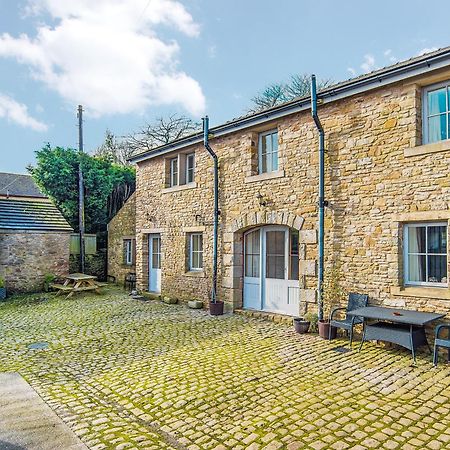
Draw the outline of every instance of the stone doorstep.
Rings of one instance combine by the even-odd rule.
[[[278,323],[282,323],[292,325],[293,321],[293,316],[285,315],[281,314],[262,311],[251,310],[235,309],[234,313],[248,317],[258,318],[261,319]]]

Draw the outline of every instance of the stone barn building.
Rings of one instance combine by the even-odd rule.
[[[107,275],[114,277],[117,283],[123,285],[125,278],[129,274],[136,274],[136,218],[135,195],[134,192],[108,224],[108,258]]]
[[[318,113],[325,132],[325,196],[327,203],[325,218],[325,279],[338,269],[344,290],[370,294],[370,303],[447,312],[450,308],[448,241],[450,212],[450,48],[445,48],[326,88],[319,93]],[[225,301],[228,309],[246,309],[293,315],[316,309],[318,201],[318,133],[311,116],[310,97],[303,97],[263,111],[241,117],[211,129],[210,144],[219,159],[219,239],[218,298]],[[140,289],[184,299],[198,298],[207,303],[211,290],[213,235],[213,162],[203,146],[203,135],[198,133],[135,156],[133,160],[137,165],[136,213],[136,270]]]
[[[7,292],[30,292],[42,290],[45,275],[50,273],[57,275],[67,274],[69,269],[69,256],[70,234],[73,230],[56,207],[39,189],[34,182],[31,176],[6,173],[0,173],[0,277],[5,280]]]

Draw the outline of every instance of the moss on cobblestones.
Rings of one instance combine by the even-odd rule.
[[[409,448],[449,448],[450,370],[445,365],[434,371],[426,354],[420,355],[417,367],[411,367],[408,352],[400,350],[389,350],[368,343],[362,352],[337,353],[330,350],[338,344],[324,341],[313,335],[296,335],[289,326],[237,316],[210,317],[204,311],[190,310],[182,305],[166,305],[158,301],[143,302],[129,298],[119,291],[110,289],[102,296],[87,295],[67,300],[49,295],[47,301],[36,301],[24,296],[0,305],[1,340],[0,371],[19,371],[45,400],[92,449],[189,449],[364,448],[400,448],[408,442]],[[49,348],[41,350],[27,349],[32,342],[49,342]]]

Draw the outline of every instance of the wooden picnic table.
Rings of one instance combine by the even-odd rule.
[[[63,284],[53,284],[50,286],[57,290],[58,290],[56,296],[64,292],[68,292],[67,298],[69,298],[78,292],[89,291],[94,291],[98,293],[101,286],[96,280],[98,277],[94,276],[81,273],[73,273],[66,276]]]

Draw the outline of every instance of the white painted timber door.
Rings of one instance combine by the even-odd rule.
[[[161,238],[159,234],[150,234],[148,239],[149,245],[149,292],[160,293],[161,291]]]
[[[244,308],[249,309],[262,310],[261,283],[261,229],[257,229],[244,234],[244,281],[243,304]]]
[[[299,311],[298,241],[298,233],[286,227],[266,226],[246,233],[244,240],[244,308],[260,310],[290,315],[298,315]]]

